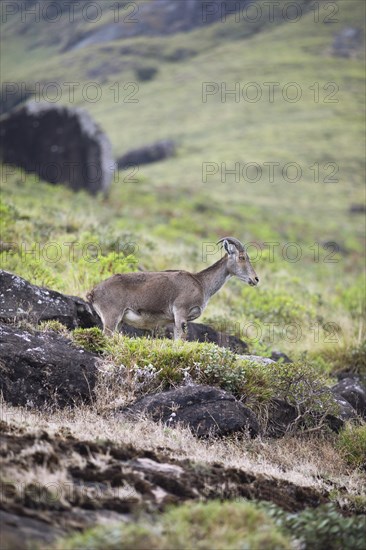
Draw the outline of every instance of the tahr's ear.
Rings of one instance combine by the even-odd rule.
[[[236,247],[232,244],[227,241],[227,240],[224,240],[223,243],[224,248],[226,252],[230,255],[235,254],[236,250]]]

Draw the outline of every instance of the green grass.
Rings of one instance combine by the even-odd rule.
[[[135,548],[137,550],[144,550],[148,548],[159,550],[183,550],[190,548],[197,550],[206,550],[233,549],[245,548],[252,550],[260,548],[264,550],[285,550],[291,548],[289,539],[275,524],[266,513],[249,502],[236,503],[214,501],[206,504],[199,503],[183,505],[172,509],[162,514],[156,523],[141,520],[132,524],[117,524],[112,528],[99,527],[60,541],[59,548],[65,550],[72,550],[82,548],[97,550],[114,550]]]
[[[366,425],[358,426],[348,425],[340,434],[338,440],[338,448],[345,457],[350,466],[366,468]]]
[[[249,360],[215,344],[193,342],[173,341],[165,339],[133,338],[117,335],[107,338],[96,328],[77,329],[71,334],[75,343],[89,351],[100,353],[105,362],[105,366],[102,370],[106,377],[101,376],[101,386],[106,382],[109,387],[120,387],[121,382],[136,397],[144,394],[173,388],[187,381],[219,387],[234,394],[237,398],[255,410],[261,418],[266,416],[266,408],[274,397],[281,399],[296,407],[301,403],[299,411],[301,415],[301,429],[316,427],[323,416],[338,413],[338,407],[326,385],[328,378],[322,374],[318,364],[313,365],[309,362],[280,363],[262,364],[254,360]]]

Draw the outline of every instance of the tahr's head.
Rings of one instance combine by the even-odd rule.
[[[217,242],[222,242],[224,248],[228,255],[227,264],[227,268],[230,274],[237,277],[251,286],[256,286],[259,281],[257,275],[252,266],[248,255],[242,243],[238,240],[232,237],[226,237]]]

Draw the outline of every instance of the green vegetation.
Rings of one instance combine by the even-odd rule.
[[[338,448],[343,454],[350,465],[354,467],[362,467],[366,470],[366,425],[359,426],[347,425],[345,429],[339,434],[338,443]]]
[[[108,340],[98,328],[94,327],[87,329],[75,329],[72,334],[72,337],[76,345],[82,347],[88,351],[95,353],[102,353],[107,346]]]
[[[283,550],[293,548],[292,542],[300,541],[304,549],[309,550],[363,550],[366,525],[366,517],[343,517],[333,505],[324,505],[314,509],[308,509],[296,514],[291,514],[274,505],[268,503],[242,502],[221,502],[213,501],[205,504],[185,504],[166,511],[154,522],[141,519],[132,524],[116,524],[113,528],[99,527],[60,541],[58,547],[63,550],[75,550],[81,548],[97,550],[126,550],[132,548],[143,550],[147,548],[165,550],[191,548],[195,550],[244,549]]]
[[[69,333],[67,327],[60,322],[56,320],[50,320],[46,321],[43,321],[39,324],[37,328],[42,331],[44,332],[48,332],[50,331],[55,332],[61,334],[65,336],[69,336]]]
[[[262,364],[235,354],[228,349],[205,343],[174,341],[165,339],[129,338],[119,334],[106,338],[98,328],[89,329],[78,329],[73,332],[73,341],[89,351],[101,353],[106,361],[108,384],[120,387],[121,368],[132,393],[136,395],[174,387],[188,379],[199,383],[217,386],[232,393],[260,414],[264,412],[271,398],[276,397],[296,407],[301,403],[298,422],[302,429],[317,426],[327,414],[338,412],[338,408],[329,390],[325,387],[326,381],[317,368],[304,362],[285,364],[272,363]],[[111,382],[111,377],[115,377],[116,383]]]
[[[365,516],[345,517],[331,504],[320,506],[314,509],[309,508],[297,514],[290,514],[271,504],[267,506],[265,503],[264,508],[267,512],[275,521],[276,525],[281,526],[290,536],[303,542],[305,550],[322,550],[326,548],[330,550],[363,550],[365,541],[366,525],[366,520]]]
[[[117,524],[112,528],[101,527],[89,530],[82,534],[60,541],[59,548],[65,550],[75,550],[81,548],[86,548],[96,550],[128,550],[132,548],[139,550],[150,548],[154,550],[184,550],[188,548],[198,550],[244,549],[253,550],[260,548],[264,550],[285,550],[291,548],[289,537],[286,537],[267,514],[252,503],[246,502],[237,503],[213,501],[205,504],[190,503],[169,510],[161,515],[157,522],[152,523],[142,519],[136,523],[130,524]]]

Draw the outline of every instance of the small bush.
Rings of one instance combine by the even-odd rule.
[[[294,538],[299,540],[303,543],[305,550],[364,550],[365,546],[366,518],[358,516],[348,517],[344,517],[337,510],[333,504],[324,505],[314,509],[309,508],[297,514],[290,514],[272,504],[262,504],[267,513],[274,519],[275,523],[286,531]]]
[[[69,335],[69,333],[67,327],[60,322],[56,320],[47,320],[49,321],[44,321],[39,324],[39,329],[44,332],[52,331],[62,335]]]
[[[332,370],[334,373],[344,371],[355,373],[355,374],[366,375],[366,339],[361,344],[357,345],[329,346],[317,353],[330,365]]]
[[[342,453],[349,464],[354,467],[362,467],[366,469],[366,425],[356,426],[350,424],[339,434],[337,446]]]
[[[365,285],[365,278],[364,274],[358,276],[354,283],[350,285],[346,288],[341,290],[340,300],[341,304],[349,311],[354,318],[363,317],[363,319],[366,315]]]
[[[103,353],[107,349],[108,345],[108,338],[104,335],[100,329],[96,327],[91,328],[85,329],[80,328],[73,331],[72,336],[74,342],[79,346],[90,352],[95,353]]]
[[[219,387],[230,392],[260,413],[263,407],[274,397],[281,398],[298,408],[302,426],[313,427],[318,425],[327,414],[339,412],[331,392],[326,387],[324,381],[315,368],[305,363],[281,364],[277,363],[265,364],[246,359],[214,344],[193,342],[173,341],[165,339],[128,338],[116,333],[103,347],[109,362],[119,368],[124,367],[136,394],[153,392],[159,390],[174,387],[188,380]]]

